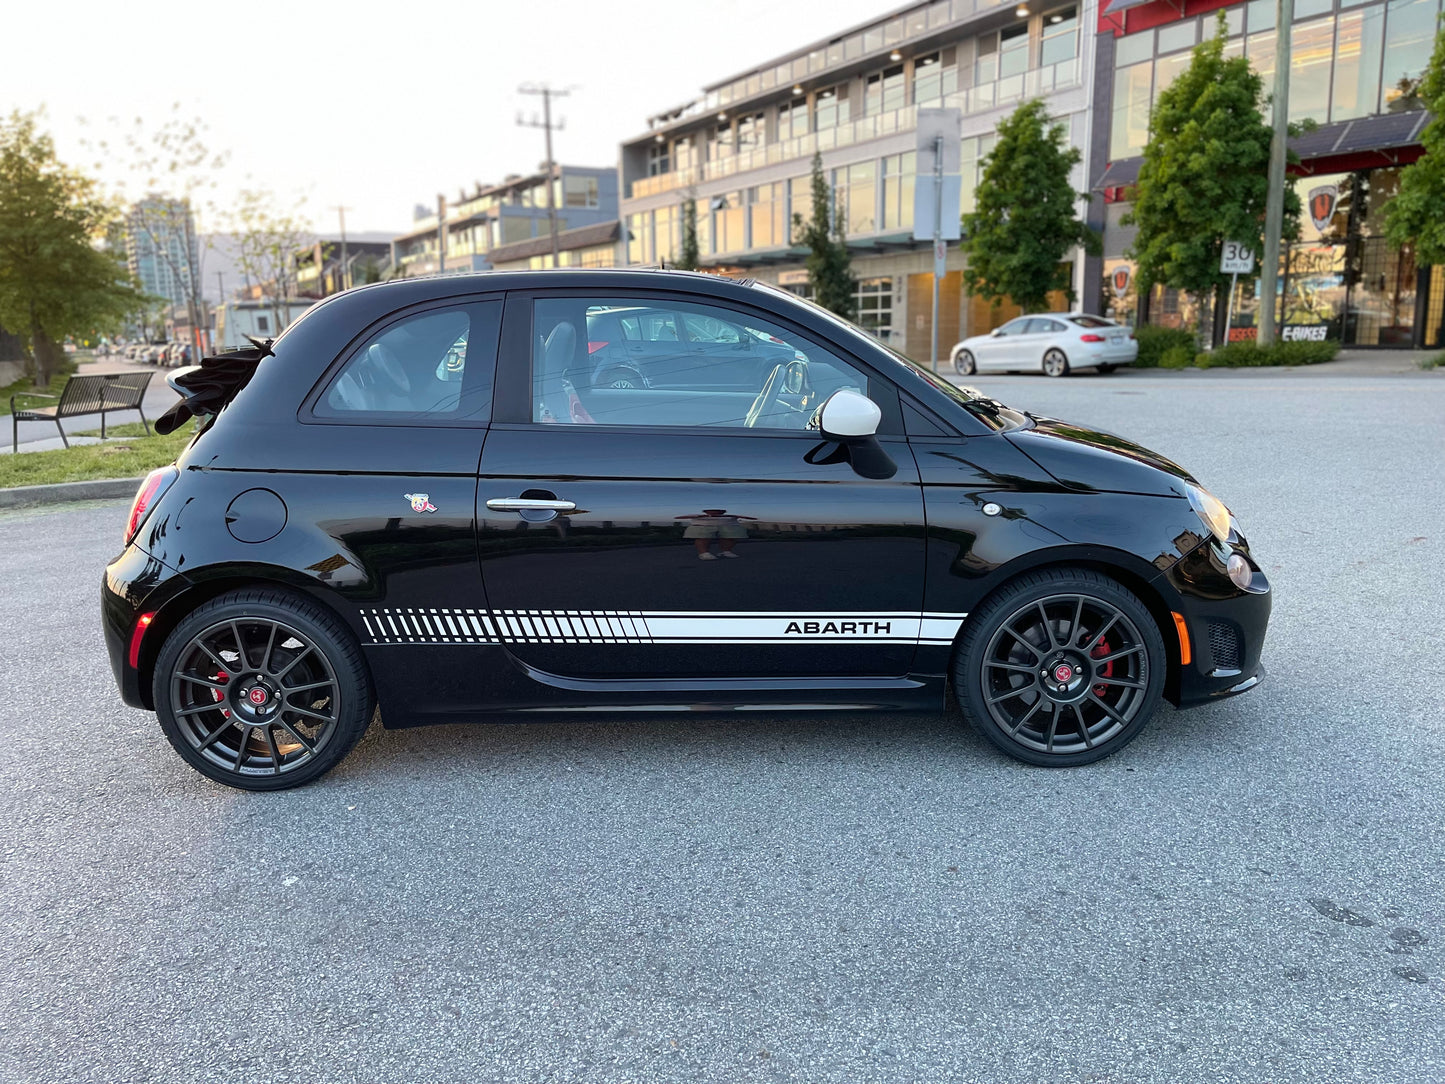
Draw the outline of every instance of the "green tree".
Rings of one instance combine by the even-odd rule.
[[[0,123],[0,323],[14,329],[24,338],[28,364],[37,385],[46,385],[64,357],[58,345],[66,336],[85,336],[112,331],[146,301],[115,254],[98,247],[116,210],[98,196],[95,182],[58,161],[50,135],[39,132],[36,115],[16,112]]]
[[[1419,85],[1420,100],[1433,117],[1422,133],[1423,156],[1402,171],[1397,195],[1385,207],[1385,232],[1388,243],[1397,248],[1413,244],[1418,265],[1445,263],[1445,27],[1437,33],[1433,54]]]
[[[1079,196],[1070,183],[1070,173],[1081,160],[1081,151],[1069,146],[1064,126],[1051,122],[1042,99],[1023,103],[997,127],[998,141],[985,159],[983,175],[977,190],[977,210],[963,216],[964,238],[960,246],[969,263],[963,279],[966,291],[995,303],[1009,297],[1027,312],[1045,309],[1049,292],[1064,291],[1072,304],[1071,269],[1063,260],[1070,249],[1079,244],[1092,255],[1101,251],[1099,237],[1076,215]]]
[[[1222,293],[1228,278],[1219,272],[1222,244],[1227,240],[1241,241],[1261,253],[1272,130],[1263,113],[1262,81],[1243,56],[1225,59],[1226,24],[1221,11],[1214,36],[1195,47],[1190,65],[1158,97],[1150,117],[1148,138],[1132,208],[1122,223],[1139,227],[1131,255],[1137,262],[1140,294],[1158,283],[1194,294],[1202,303]],[[1286,238],[1298,237],[1300,202],[1292,186],[1286,181],[1284,231]]]
[[[812,164],[811,192],[812,196],[812,214],[806,222],[800,213],[793,216],[796,243],[810,250],[806,260],[806,268],[815,303],[845,319],[854,320],[857,313],[856,300],[857,280],[851,269],[851,256],[846,246],[843,223],[822,167],[821,154],[815,152]]]
[[[699,248],[698,241],[696,199],[690,196],[682,203],[682,230],[681,251],[674,267],[684,270],[696,271],[698,267]]]
[[[284,328],[289,321],[289,300],[295,269],[295,253],[312,243],[313,235],[299,217],[299,206],[288,211],[280,207],[273,193],[263,187],[238,191],[229,215],[230,229],[234,239],[236,263],[249,285],[254,282],[271,308],[276,329]]]

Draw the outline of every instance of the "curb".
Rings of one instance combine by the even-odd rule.
[[[28,486],[0,489],[0,509],[17,508],[56,503],[89,500],[128,498],[133,497],[143,478],[138,478],[90,480],[76,482]]]

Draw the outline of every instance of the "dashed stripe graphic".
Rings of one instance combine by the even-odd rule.
[[[360,616],[372,644],[755,644],[887,642],[938,645],[952,644],[967,613],[916,613],[636,611],[438,608],[379,608],[362,609]]]

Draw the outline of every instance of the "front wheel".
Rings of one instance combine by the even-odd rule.
[[[1063,377],[1069,373],[1069,364],[1066,356],[1061,350],[1051,349],[1043,356],[1043,372],[1050,377]]]
[[[275,589],[236,590],[205,604],[183,620],[167,638],[158,658],[153,681],[154,702],[163,733],[186,762],[211,779],[244,790],[280,790],[313,780],[336,765],[362,737],[376,706],[369,674],[354,636],[334,615],[311,602]]]
[[[954,369],[959,375],[970,376],[975,375],[977,371],[975,356],[968,350],[961,350],[954,356]]]
[[[1119,750],[1141,732],[1156,708],[1164,685],[1166,667],[1164,642],[1156,623],[1136,596],[1113,580],[1087,569],[1058,569],[1026,574],[1011,582],[970,617],[952,669],[955,692],[963,713],[974,729],[1007,754],[1030,764],[1061,767],[1091,763]]]

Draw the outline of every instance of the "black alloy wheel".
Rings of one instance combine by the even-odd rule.
[[[970,376],[975,375],[977,371],[975,358],[970,350],[961,350],[954,356],[954,369],[959,375]]]
[[[970,616],[954,665],[955,691],[965,715],[976,730],[1012,757],[1037,765],[1066,766],[1090,763],[1119,750],[1141,731],[1155,710],[1163,688],[1166,665],[1163,638],[1151,614],[1131,592],[1101,574],[1081,569],[1060,569],[1027,574],[1012,582]]]
[[[1068,375],[1070,368],[1066,355],[1058,349],[1049,349],[1043,357],[1043,372],[1050,377],[1062,377]]]
[[[644,386],[640,377],[633,372],[623,369],[616,369],[606,373],[599,382],[599,386],[616,389],[637,389]]]
[[[245,790],[277,790],[305,783],[335,766],[356,743],[369,723],[375,704],[369,674],[353,636],[334,616],[313,603],[274,589],[236,591],[205,604],[182,621],[167,639],[158,659],[152,688],[163,732],[183,758],[209,778]]]

